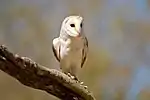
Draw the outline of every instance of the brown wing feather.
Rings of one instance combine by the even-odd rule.
[[[52,45],[52,48],[54,55],[59,62],[60,62],[60,54],[58,54],[54,47],[54,45]],[[59,51],[60,53],[60,49],[59,47]]]
[[[86,37],[84,39],[84,47],[82,51],[82,57],[81,68],[82,68],[84,64],[87,57],[88,47],[88,41]]]

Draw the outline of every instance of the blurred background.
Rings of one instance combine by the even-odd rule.
[[[52,43],[52,39],[58,36],[60,28],[61,23],[66,16],[73,15],[80,15],[84,17],[84,31],[89,41],[89,51],[88,60],[84,66],[81,73],[79,77],[88,87],[94,94],[97,100],[150,100],[150,0],[0,0],[0,44],[4,44],[12,51],[20,55],[29,57],[40,64],[45,66],[49,68],[54,68],[59,70],[59,65],[54,56],[51,49]],[[38,90],[33,89],[20,84],[19,82],[6,74],[0,70],[0,99],[3,100],[59,100],[59,99],[45,92]]]

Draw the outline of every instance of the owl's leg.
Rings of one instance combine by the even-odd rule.
[[[87,89],[87,86],[82,84],[84,84],[84,82],[80,81],[75,72],[76,71],[71,70],[72,68],[73,66],[72,67],[68,67],[71,68],[71,69],[70,69],[64,73],[67,75],[72,79],[74,80],[81,85],[84,86],[85,89]]]
[[[80,68],[80,64],[76,63],[77,64],[72,64],[70,68],[70,73],[74,78],[73,79],[75,80],[82,85],[83,85],[83,82],[79,80],[78,76],[77,78],[77,73],[78,73],[81,67]]]
[[[62,72],[69,76],[71,79],[75,79],[75,78],[74,74],[73,76],[70,70],[71,68],[70,63],[71,62],[65,59],[63,59],[60,64],[60,68],[62,69]]]
[[[85,85],[84,84],[84,82],[79,80],[75,75],[74,81],[75,80],[81,85],[85,87],[83,88],[87,89],[88,87]]]

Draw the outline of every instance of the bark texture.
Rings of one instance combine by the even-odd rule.
[[[91,92],[88,91],[84,86],[79,84],[77,81],[73,80],[65,74],[57,70],[53,69],[49,69],[45,67],[38,64],[30,59],[26,57],[21,57],[16,54],[11,53],[4,45],[1,45],[0,48],[0,69],[4,72],[15,78],[20,82],[23,84],[32,88],[39,89],[47,92],[61,99],[62,100],[95,100],[95,99]]]

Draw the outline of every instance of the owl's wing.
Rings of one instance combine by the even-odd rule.
[[[82,68],[84,64],[86,59],[87,59],[88,47],[88,41],[86,37],[84,39],[84,46],[82,52],[82,57],[81,68]]]
[[[52,49],[54,54],[54,55],[59,62],[60,62],[60,43],[59,38],[57,38],[53,39]]]

